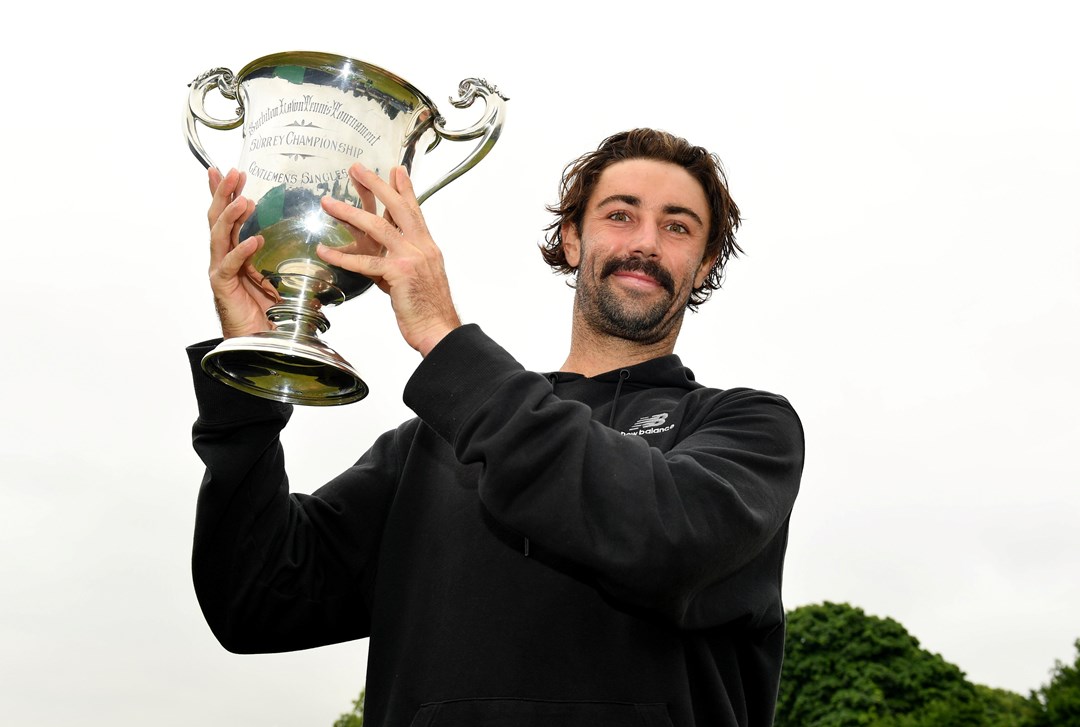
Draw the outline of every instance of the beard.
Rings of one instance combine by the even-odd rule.
[[[630,257],[608,259],[596,275],[595,264],[591,262],[579,271],[575,304],[587,324],[595,330],[608,335],[643,344],[653,344],[665,338],[681,321],[686,302],[676,305],[676,286],[671,274],[657,263],[646,258]],[[631,293],[616,290],[609,279],[614,274],[621,271],[641,272],[654,279],[666,293],[653,302],[633,298]]]

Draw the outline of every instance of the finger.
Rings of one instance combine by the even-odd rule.
[[[354,242],[352,244],[341,246],[342,250],[350,247],[360,240],[367,238],[367,234],[362,230],[356,227],[350,223],[342,220],[336,220],[340,225],[346,229],[353,238]]]
[[[388,252],[386,248],[378,243],[370,236],[362,233],[358,238],[354,238],[353,242],[343,245],[333,247],[343,253],[357,255],[366,255],[378,257],[384,257]]]
[[[347,230],[353,239],[351,243],[333,246],[340,251],[352,254],[363,254],[377,256],[382,256],[388,253],[386,249],[363,230],[346,221],[337,220],[339,224]],[[372,208],[365,211],[374,212],[374,196],[367,192],[370,197]]]
[[[391,169],[390,178],[391,184],[396,191],[407,201],[411,200],[415,201],[416,198],[412,182],[407,170],[402,164]]]
[[[369,255],[346,253],[339,249],[332,248],[319,244],[316,249],[317,254],[321,259],[330,264],[354,272],[359,273],[380,283],[388,263],[385,257]]]
[[[253,236],[246,239],[231,250],[223,257],[218,265],[211,270],[211,278],[223,281],[235,280],[238,274],[249,262],[251,257],[264,243],[264,238],[260,236]]]
[[[382,190],[378,199],[383,200],[385,206],[387,200],[383,198],[388,192],[396,193],[394,186],[388,183],[361,163],[357,162],[348,170],[350,179],[360,195],[362,203],[362,210],[377,214],[376,195],[368,185],[379,185]],[[383,216],[388,222],[396,227],[391,211],[388,207],[384,209]]]
[[[411,182],[406,181],[402,186],[404,193],[412,198],[407,198],[393,185],[385,181],[372,171],[358,163],[349,168],[350,177],[359,185],[370,189],[378,200],[384,204],[387,219],[397,224],[407,236],[412,233],[427,233],[423,218],[412,192]],[[404,173],[404,167],[396,167],[391,170],[391,180],[397,175]]]
[[[355,179],[349,178],[352,185],[359,196],[360,208],[373,214],[377,212],[377,204],[375,196],[369,189],[358,183]],[[340,223],[347,229],[354,239],[354,243],[340,247],[340,249],[347,250],[364,247],[363,243],[367,236],[362,230],[347,222],[339,220]],[[377,243],[372,242],[371,247],[378,247]]]
[[[249,258],[244,264],[244,268],[243,273],[253,288],[269,299],[275,301],[280,301],[281,297],[271,281],[264,275],[256,270]],[[256,251],[262,246],[263,242],[259,242],[254,251]],[[257,239],[263,240],[262,236],[256,236]]]
[[[338,200],[328,197],[323,197],[321,201],[323,210],[328,214],[343,223],[357,230],[361,236],[366,235],[383,247],[392,252],[402,244],[403,239],[401,231],[386,219]],[[354,237],[359,238],[354,231]]]
[[[242,200],[244,203],[242,212],[237,220],[233,223],[230,241],[231,247],[235,247],[240,242],[240,235],[246,222],[255,213],[255,205],[254,201],[241,197],[237,197],[237,200]]]
[[[215,167],[210,167],[208,170],[208,181],[210,194],[213,195],[223,179],[223,176],[220,171]]]
[[[377,210],[376,198],[370,189],[359,182],[350,173],[350,180],[358,194],[361,202],[361,208],[374,214]]]
[[[221,180],[213,191],[213,198],[208,213],[208,223],[211,229],[223,211],[233,200],[239,180],[240,173],[233,169],[228,172]]]
[[[254,207],[254,203],[241,197],[228,204],[218,216],[211,229],[210,241],[212,266],[219,263],[235,245],[234,237],[238,235],[240,225],[236,222],[242,217],[249,216]]]
[[[391,185],[398,194],[401,201],[402,211],[393,210],[398,225],[406,228],[400,224],[407,219],[409,229],[428,233],[426,222],[419,207],[412,182],[405,166],[398,166],[391,169],[390,175]]]

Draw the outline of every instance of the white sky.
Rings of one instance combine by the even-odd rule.
[[[464,76],[485,76],[512,98],[503,138],[486,161],[425,204],[464,319],[479,323],[530,368],[555,369],[566,354],[571,293],[535,253],[563,164],[617,130],[643,125],[666,128],[720,153],[746,220],[739,241],[748,253],[730,265],[727,285],[685,328],[678,351],[705,384],[720,387],[751,386],[787,394],[805,421],[808,457],[789,548],[785,592],[788,607],[832,599],[900,620],[928,649],[959,665],[973,681],[1026,693],[1044,683],[1055,659],[1071,660],[1080,633],[1078,407],[1080,108],[1075,14],[1069,2],[744,3],[543,3],[524,10],[503,2],[408,5],[267,3],[230,6],[199,1],[136,14],[95,3],[74,10],[36,5],[1,30],[7,55],[3,187],[9,332],[0,371],[7,388],[1,440],[4,506],[0,512],[0,715],[17,725],[330,725],[364,684],[366,647],[360,642],[291,655],[234,656],[219,648],[202,620],[190,584],[188,557],[200,465],[188,442],[195,409],[182,348],[217,330],[206,283],[205,176],[181,139],[180,116],[188,80],[214,66],[240,67],[267,53],[302,49],[342,53],[386,67],[421,88],[461,127],[475,118],[446,102]],[[374,391],[363,403],[331,409],[299,409],[285,436],[294,487],[307,492],[351,463],[378,434],[408,416],[399,394],[418,358],[399,341],[386,299],[376,290],[330,313],[329,341],[359,367]],[[417,165],[417,180],[434,179],[458,152],[447,143]],[[206,131],[224,153],[222,167],[238,160],[240,137]]]

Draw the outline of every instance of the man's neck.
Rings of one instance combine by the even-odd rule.
[[[559,371],[578,373],[588,377],[630,366],[673,353],[680,326],[675,328],[668,336],[654,343],[643,343],[632,341],[598,332],[583,323],[575,316],[572,328],[570,353]]]

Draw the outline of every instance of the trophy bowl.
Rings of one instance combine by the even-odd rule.
[[[443,138],[452,142],[479,140],[465,158],[416,197],[420,203],[476,165],[498,140],[505,117],[505,97],[481,78],[461,80],[453,106],[466,109],[479,97],[486,105],[481,119],[467,128],[450,131],[432,101],[408,82],[379,67],[350,58],[326,53],[298,51],[269,55],[253,61],[236,74],[226,68],[211,69],[192,81],[183,120],[189,149],[205,167],[215,166],[198,136],[199,124],[219,131],[243,127],[243,146],[237,168],[248,175],[243,194],[255,202],[255,211],[241,229],[240,240],[261,234],[266,242],[250,262],[275,289],[280,300],[266,311],[274,330],[225,340],[202,358],[202,369],[217,379],[247,393],[287,403],[324,406],[351,403],[366,397],[368,388],[351,364],[318,337],[330,327],[322,308],[343,303],[365,292],[373,283],[366,277],[325,263],[315,253],[318,244],[340,248],[354,243],[348,229],[321,210],[321,198],[328,195],[356,206],[362,205],[347,172],[357,160],[386,180],[392,167],[403,164],[411,175],[416,159],[432,151]],[[218,118],[207,111],[207,94],[214,91],[238,105],[234,118]]]

